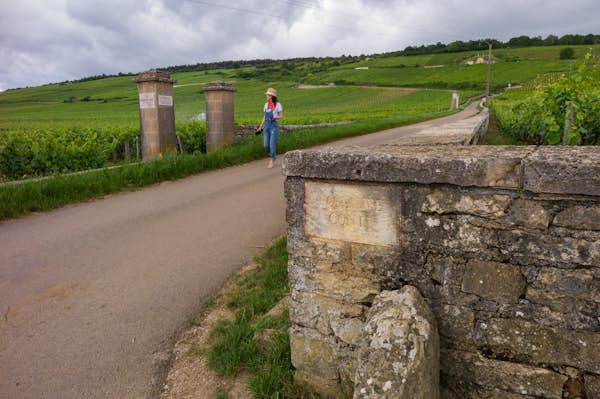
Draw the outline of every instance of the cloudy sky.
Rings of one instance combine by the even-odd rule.
[[[531,36],[572,33],[600,33],[600,1],[594,0],[283,0],[274,1],[234,0],[0,0],[0,90],[74,79],[103,73],[136,72],[152,68],[201,62],[264,58],[283,58],[350,54],[355,55],[400,50],[409,45],[415,45],[492,37],[502,40],[521,35]]]

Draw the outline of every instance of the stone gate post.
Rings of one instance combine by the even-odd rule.
[[[173,87],[174,81],[167,72],[153,70],[149,70],[139,74],[135,80],[138,85],[140,116],[140,122],[142,138],[142,160],[148,160],[160,156],[164,153],[176,151],[176,143],[175,122],[173,100]]]
[[[224,82],[212,82],[204,86],[204,91],[206,106],[206,131],[207,153],[213,152],[228,144],[233,143],[234,139],[234,107],[233,94],[236,90],[231,85]]]

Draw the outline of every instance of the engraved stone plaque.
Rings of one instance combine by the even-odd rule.
[[[340,184],[323,182],[305,181],[305,235],[314,237],[383,246],[394,246],[399,245],[400,204],[395,198],[395,187],[373,184]]]

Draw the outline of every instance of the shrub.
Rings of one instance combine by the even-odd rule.
[[[195,121],[190,121],[186,122],[176,122],[176,134],[180,137],[184,152],[189,154],[200,153],[206,153],[206,127],[205,122]]]
[[[562,49],[561,48],[559,55],[559,59],[563,60],[572,59],[574,58],[574,53],[575,55],[574,49],[570,47],[566,47]]]

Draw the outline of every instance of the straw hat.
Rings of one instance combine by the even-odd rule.
[[[265,94],[273,96],[275,96],[276,98],[277,94],[277,90],[273,88],[268,88]]]

